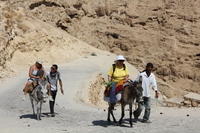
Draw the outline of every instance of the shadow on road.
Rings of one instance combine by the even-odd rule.
[[[26,118],[32,119],[36,119],[36,115],[30,114],[25,114],[18,117],[21,119],[28,119]],[[50,113],[43,113],[42,112],[41,117],[50,117]]]
[[[129,124],[129,119],[124,119],[121,125],[117,124],[119,123],[109,122],[105,120],[97,120],[92,122],[93,125],[96,126],[108,127],[109,126],[117,126],[131,128]],[[134,123],[136,122],[133,122],[133,125],[136,125]]]
[[[103,120],[95,120],[97,121],[93,121],[92,124],[95,126],[99,126],[106,127],[111,126],[116,124],[114,122],[110,122]]]
[[[92,124],[95,126],[100,126],[104,127],[113,126],[128,127],[130,127],[128,123],[127,122],[123,122],[126,124],[123,124],[119,125],[118,123],[110,122],[103,120],[95,120],[97,121],[93,121]]]

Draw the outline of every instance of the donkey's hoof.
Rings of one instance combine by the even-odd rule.
[[[121,125],[122,124],[122,120],[119,120],[118,124]]]
[[[109,119],[106,120],[109,122],[111,122],[111,120]]]

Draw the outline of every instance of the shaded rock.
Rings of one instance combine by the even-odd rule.
[[[62,28],[60,29],[67,30],[68,28],[68,24],[66,24],[71,22],[71,20],[66,18],[67,19],[62,20],[58,20],[56,24],[56,26]]]
[[[193,101],[191,103],[192,107],[198,107],[199,104],[197,103],[199,102]]]
[[[74,8],[68,8],[66,9],[65,10],[66,13],[71,19],[77,16],[78,15],[78,11]]]
[[[184,105],[190,107],[191,105],[191,101],[189,100],[184,100],[183,103]]]
[[[73,7],[79,10],[82,8],[83,2],[84,1],[79,1],[73,5]]]
[[[138,24],[144,26],[146,25],[146,22],[137,22],[133,24]]]
[[[86,16],[87,15],[89,17],[95,17],[96,13],[94,9],[89,6],[85,4],[82,6],[82,9]]]
[[[118,33],[106,32],[106,34],[105,32],[106,36],[110,36],[115,39],[118,39],[120,35]]]
[[[99,6],[99,8],[98,6],[96,10],[95,8],[96,15],[99,17],[105,16],[106,15],[106,11],[104,7]]]
[[[95,53],[91,53],[91,56],[97,56],[97,54]]]
[[[194,56],[200,56],[200,53],[199,53]]]
[[[194,93],[188,93],[188,94],[184,96],[184,99],[193,101],[198,102],[200,103],[200,94]]]
[[[181,107],[182,105],[183,99],[181,98],[169,98],[171,99],[167,99],[163,102],[167,105],[165,106],[172,107]]]

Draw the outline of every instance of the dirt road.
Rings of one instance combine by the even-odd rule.
[[[126,117],[122,127],[117,126],[112,123],[108,123],[106,120],[107,112],[103,109],[96,107],[91,106],[88,104],[81,102],[87,99],[87,89],[90,80],[91,82],[97,73],[105,73],[109,67],[112,63],[114,56],[105,54],[104,55],[90,56],[79,59],[62,66],[60,70],[64,84],[65,95],[61,95],[59,91],[57,98],[55,109],[56,113],[56,117],[49,117],[49,108],[48,103],[45,103],[42,110],[42,120],[40,121],[35,120],[35,118],[32,114],[31,104],[27,96],[25,101],[22,100],[22,88],[27,78],[25,74],[19,75],[11,79],[7,79],[6,81],[2,81],[0,85],[0,112],[1,116],[0,121],[0,133],[13,133],[17,132],[24,133],[30,132],[29,133],[77,133],[81,132],[84,133],[92,133],[96,132],[101,133],[107,132],[114,133],[118,132],[122,133],[126,132],[135,133],[146,133],[144,132],[153,133],[199,133],[200,129],[199,122],[200,124],[200,113],[199,109],[191,108],[184,109],[158,107],[155,105],[152,106],[152,112],[151,117],[152,123],[148,124],[139,123],[134,123],[133,128],[129,128],[129,125],[127,120],[128,116],[128,111]],[[134,67],[128,66],[132,74],[132,75],[136,75],[137,71]],[[115,113],[117,118],[121,117],[120,116],[120,110],[118,107]]]

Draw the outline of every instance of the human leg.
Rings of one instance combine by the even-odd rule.
[[[110,103],[112,103],[112,104],[116,103],[117,99],[116,100],[115,90],[116,86],[116,82],[112,82],[111,86],[110,95]]]
[[[51,95],[53,99],[53,101],[49,101],[50,111],[50,113],[54,115],[54,106],[56,97],[57,91],[51,91]]]
[[[137,109],[133,112],[135,120],[136,119],[137,120],[141,113],[144,107],[144,103],[145,102],[141,101],[138,103],[138,105]]]
[[[148,121],[150,116],[151,105],[151,101],[150,97],[144,97],[144,104],[145,110],[143,118],[144,121]]]
[[[23,90],[25,96],[26,94],[31,92],[33,89],[33,84],[32,86],[33,81],[32,80],[28,80],[26,84],[25,85],[24,89]]]

